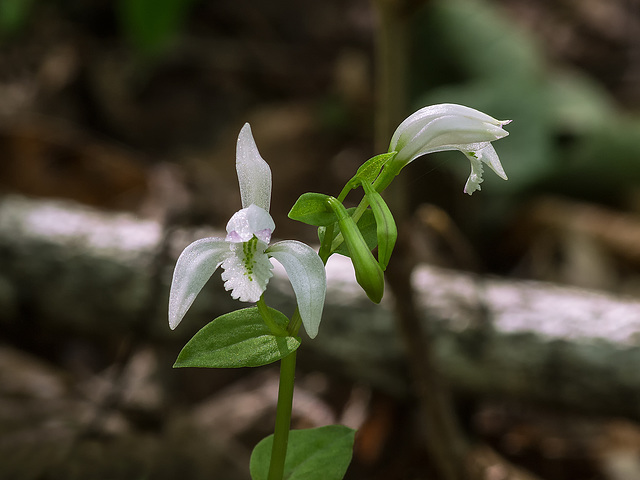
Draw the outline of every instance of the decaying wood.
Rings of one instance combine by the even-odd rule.
[[[483,397],[520,399],[578,410],[640,419],[640,350],[638,343],[640,328],[640,302],[595,292],[547,284],[476,276],[422,265],[415,272],[413,280],[421,310],[436,340],[436,357],[447,380],[457,392]],[[182,248],[193,239],[213,233],[202,231],[170,231],[171,258],[161,269],[161,289],[156,289],[150,273],[165,236],[159,224],[124,215],[109,214],[71,204],[6,197],[0,203],[0,321],[7,329],[18,329],[23,321],[31,323],[27,331],[90,336],[107,340],[121,338],[132,331],[142,329],[150,340],[180,345],[207,321],[238,306],[221,287],[218,275],[204,290],[179,328],[171,333],[166,322],[166,301],[173,263]],[[321,330],[316,340],[304,342],[300,360],[302,367],[332,370],[399,395],[407,393],[408,378],[401,345],[390,316],[391,297],[389,292],[380,306],[371,305],[355,283],[349,262],[334,256],[328,264],[329,295]],[[268,303],[289,313],[293,308],[292,292],[282,270],[277,268],[268,293]],[[162,305],[154,312],[148,308],[149,301]]]
[[[638,240],[640,236],[640,221],[638,215],[615,212],[599,206],[576,202],[555,198],[546,198],[535,203],[526,216],[530,224],[530,229],[539,232],[543,230],[550,231],[558,235],[578,234],[593,240],[621,259],[636,265],[640,265],[640,244]]]

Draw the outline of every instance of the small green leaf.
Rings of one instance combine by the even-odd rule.
[[[398,153],[394,151],[395,152],[386,153],[378,155],[368,160],[361,166],[359,168],[353,178],[347,183],[355,188],[363,181],[371,183],[377,178],[383,166]]]
[[[342,480],[351,461],[355,434],[355,430],[339,425],[330,425],[324,427],[302,430],[291,430],[289,437],[289,441],[285,465],[284,477],[288,480]],[[254,449],[250,461],[250,471],[252,480],[267,480],[273,439],[273,434],[258,443]]]
[[[367,209],[358,221],[357,225],[360,230],[365,241],[370,250],[373,250],[377,245],[377,231],[375,218],[372,210]],[[343,241],[333,253],[337,253],[349,257],[349,252],[345,243]],[[318,232],[320,243],[323,239],[325,230],[324,227],[319,227]],[[347,209],[347,211],[351,216],[356,208],[355,207]],[[334,239],[341,231],[337,228],[336,228],[333,235]]]
[[[378,261],[382,269],[385,270],[390,258],[397,239],[397,228],[392,213],[380,194],[377,192],[369,182],[363,181],[362,185],[375,217],[377,229],[378,255]]]
[[[218,368],[256,367],[272,363],[288,355],[299,347],[300,343],[299,337],[284,336],[274,335],[262,318],[256,306],[231,312],[217,318],[197,332],[181,351],[175,363],[174,368],[191,367]],[[288,322],[287,316],[276,310],[269,307],[272,320],[284,329]]]
[[[371,301],[378,304],[381,300],[384,292],[384,275],[380,266],[376,261],[362,234],[353,219],[348,213],[343,204],[333,197],[329,197],[328,203],[338,218],[338,225],[348,249],[349,253],[354,269],[357,282],[363,289]]]
[[[327,226],[337,221],[335,214],[328,207],[326,202],[329,196],[323,194],[310,192],[300,196],[288,214],[289,218],[299,221],[306,224],[317,226]]]

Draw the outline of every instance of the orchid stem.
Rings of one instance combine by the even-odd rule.
[[[296,351],[281,359],[279,387],[276,418],[268,480],[282,480],[284,475],[284,469],[287,450],[292,410],[296,360]]]
[[[268,480],[283,480],[291,418],[295,375],[296,350],[285,357],[281,359],[279,387],[275,424]],[[300,325],[300,316],[297,308],[286,330],[275,323],[262,296],[256,304],[264,321],[275,335],[296,335]]]
[[[256,305],[263,320],[268,327],[274,335],[282,336],[286,336],[289,334],[287,330],[281,327],[274,321],[272,316],[262,296],[261,296],[258,301]]]

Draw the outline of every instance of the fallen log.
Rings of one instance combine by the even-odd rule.
[[[620,416],[640,421],[640,302],[602,293],[542,283],[479,276],[421,265],[414,273],[414,284],[427,327],[435,337],[437,357],[443,374],[455,391],[473,396],[522,400],[591,413]],[[165,320],[168,289],[175,258],[189,241],[215,232],[188,230],[164,231],[158,223],[138,219],[131,215],[107,213],[70,203],[35,200],[10,195],[0,200],[0,324],[10,332],[28,325],[27,331],[79,335],[102,340],[117,339],[136,331],[147,339],[177,348],[199,328],[219,314],[241,307],[223,289],[216,274],[212,286],[207,286],[179,328],[171,333]],[[356,285],[349,262],[334,255],[327,266],[329,291],[321,332],[314,341],[305,341],[301,354],[301,368],[325,369],[398,395],[407,394],[409,384],[400,343],[390,313],[393,300],[388,293],[380,307],[370,303]],[[276,268],[268,294],[268,303],[290,314],[294,305],[290,287],[282,269]]]

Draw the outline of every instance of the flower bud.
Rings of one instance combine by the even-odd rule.
[[[357,282],[363,289],[371,300],[375,303],[380,302],[384,293],[384,275],[380,266],[373,256],[353,218],[349,215],[343,204],[331,196],[326,202],[336,215],[338,220],[338,225],[342,234],[354,267]]]

